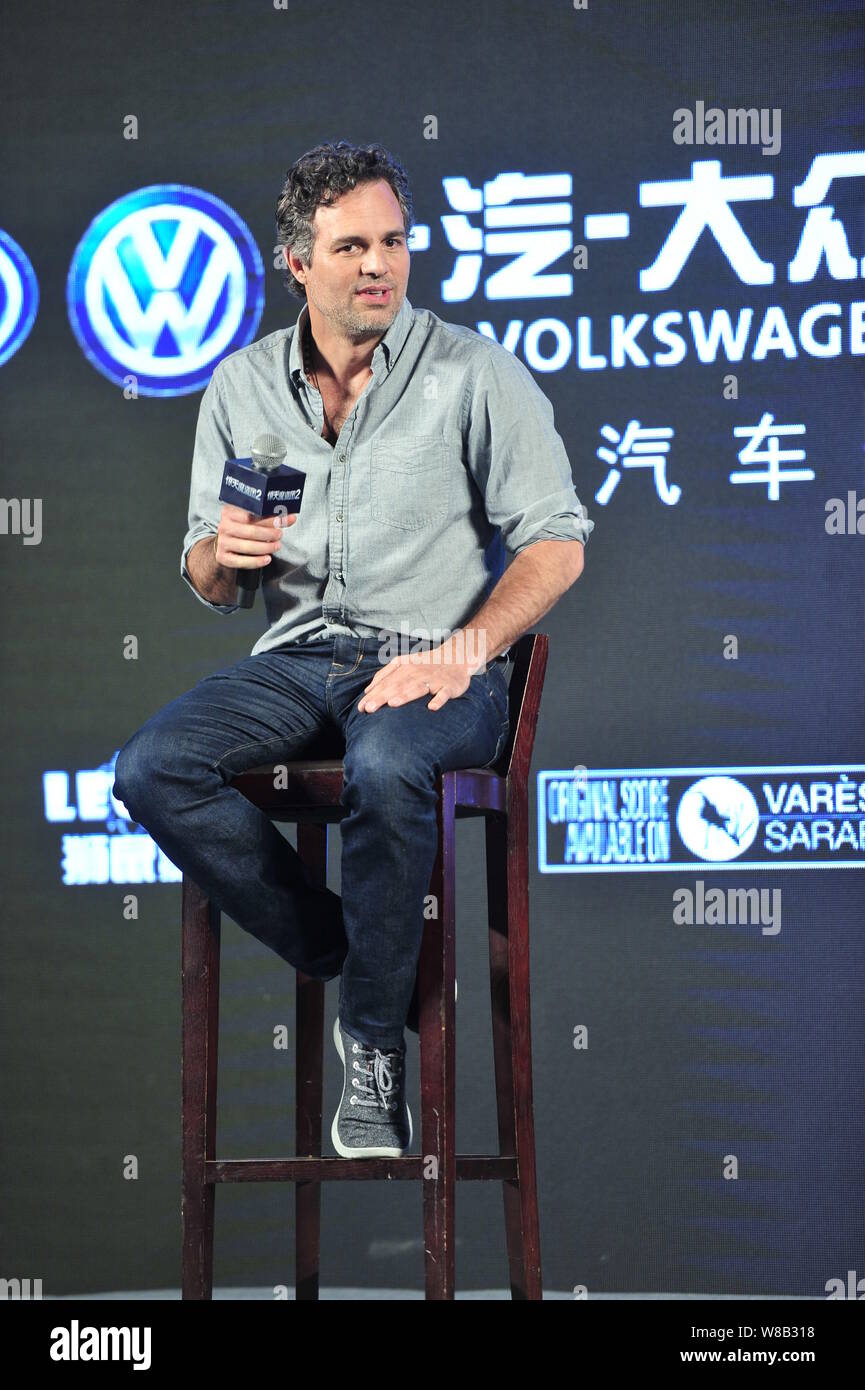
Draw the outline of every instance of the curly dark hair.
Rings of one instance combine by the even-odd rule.
[[[299,157],[289,169],[276,206],[277,245],[290,248],[306,265],[311,264],[315,235],[313,221],[317,207],[330,205],[336,198],[360,184],[384,179],[388,182],[400,206],[407,239],[413,223],[413,201],[406,173],[399,161],[382,145],[375,143],[359,147],[346,140],[319,144]],[[284,277],[286,288],[299,299],[306,299],[306,290],[286,266]]]

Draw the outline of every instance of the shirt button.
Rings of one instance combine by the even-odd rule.
[[[337,512],[336,517],[337,522],[342,522],[343,518],[343,513],[341,512]]]
[[[340,453],[339,457],[339,461],[346,461],[346,457],[347,457],[345,453]]]

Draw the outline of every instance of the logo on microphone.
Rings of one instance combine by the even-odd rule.
[[[115,384],[124,385],[133,377],[139,394],[154,396],[186,394],[205,387],[218,361],[253,339],[264,305],[264,266],[248,227],[232,209],[210,193],[188,186],[169,184],[143,188],[112,203],[94,219],[75,250],[67,281],[68,311],[73,332],[92,365]]]
[[[225,487],[234,489],[246,496],[260,500],[263,494],[262,488],[251,486],[232,476],[228,475],[225,479]]]
[[[22,249],[12,237],[0,229],[0,365],[9,359],[18,349],[29,334],[37,312],[39,299],[37,282],[31,263]]]

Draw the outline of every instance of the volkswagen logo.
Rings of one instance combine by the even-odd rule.
[[[0,365],[9,359],[19,348],[29,333],[37,313],[39,298],[37,281],[30,261],[20,246],[6,233],[0,230]]]
[[[121,386],[133,377],[138,394],[154,396],[187,394],[206,386],[219,359],[252,341],[263,310],[264,265],[247,226],[231,208],[210,193],[186,186],[170,184],[146,187],[115,201],[94,219],[75,250],[67,281],[68,311],[73,332],[89,361],[104,375]]]

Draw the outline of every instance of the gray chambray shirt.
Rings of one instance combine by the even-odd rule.
[[[576,493],[562,439],[554,427],[553,408],[526,366],[505,348],[467,327],[445,322],[428,309],[415,309],[405,297],[399,312],[373,351],[370,378],[332,446],[322,435],[322,399],[304,374],[301,349],[309,308],[304,304],[296,322],[232,353],[219,362],[201,400],[193,458],[188,524],[180,572],[201,602],[225,615],[239,606],[213,604],[195,590],[185,561],[193,544],[218,530],[223,464],[228,457],[249,457],[254,439],[265,432],[287,443],[286,463],[306,473],[301,512],[261,575],[268,627],[252,648],[252,655],[280,646],[343,634],[384,640],[420,638],[435,646],[473,617],[505,570],[504,546],[514,555],[542,539],[586,539],[594,527]]]

